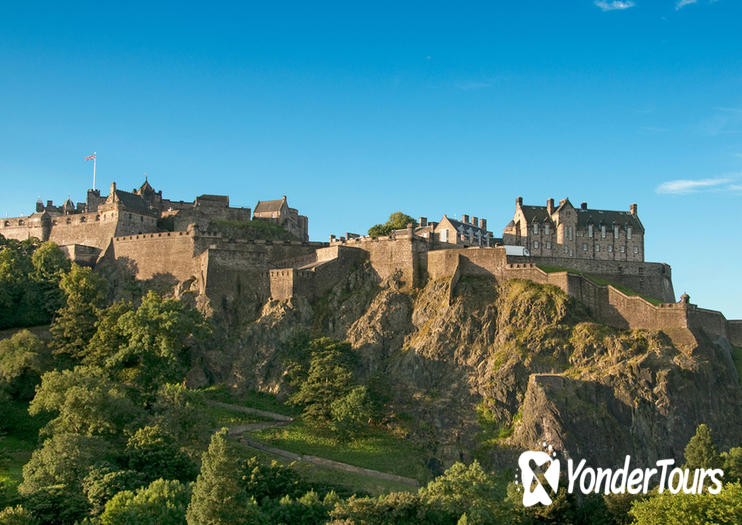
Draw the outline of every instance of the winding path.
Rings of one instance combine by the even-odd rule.
[[[272,447],[243,435],[247,432],[288,425],[295,420],[291,417],[276,413],[215,401],[208,401],[210,405],[242,412],[270,419],[273,421],[231,426],[228,430],[229,435],[236,437],[245,444],[253,448],[294,461],[301,461],[332,469],[361,474],[373,478],[402,483],[415,487],[419,487],[419,482],[414,479],[336,461],[326,458],[315,456],[299,454],[286,450]]]

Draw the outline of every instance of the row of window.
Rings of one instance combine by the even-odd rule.
[[[571,241],[573,238],[573,227],[565,227],[565,233]],[[551,232],[549,224],[544,224],[543,229],[543,234],[548,236]],[[618,225],[614,225],[613,230],[614,238],[618,238],[620,229]],[[588,235],[590,238],[594,237],[594,228],[592,224],[588,226]],[[538,223],[533,223],[533,231],[534,235],[538,235],[540,230]],[[626,235],[627,239],[632,239],[632,228],[630,225],[626,230]],[[601,226],[601,238],[606,238],[607,233],[606,226]]]
[[[533,250],[539,249],[541,245],[539,242],[534,240],[533,243]],[[543,246],[545,249],[550,250],[552,246],[550,241],[546,241]],[[596,253],[601,251],[601,244],[595,244],[595,251]],[[607,249],[608,254],[613,252],[613,246],[608,244]],[[572,253],[567,246],[564,246],[564,254]],[[622,245],[619,248],[620,253],[625,253],[626,247]],[[588,244],[583,242],[583,251],[588,251]],[[633,253],[636,254],[640,253],[638,247],[633,247]]]

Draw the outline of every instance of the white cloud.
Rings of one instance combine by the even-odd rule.
[[[733,179],[727,178],[706,178],[708,179],[688,180],[681,179],[669,181],[662,183],[656,188],[656,192],[662,194],[683,194],[692,193],[705,190],[721,189],[719,187],[729,183]]]
[[[734,185],[730,185],[727,189],[731,191],[740,192],[742,192],[742,185],[738,184],[732,184]]]
[[[603,11],[624,10],[633,7],[635,4],[632,0],[614,0],[610,2],[603,0],[597,0],[593,3]]]
[[[675,10],[679,10],[688,5],[696,4],[698,0],[680,0],[676,3]]]

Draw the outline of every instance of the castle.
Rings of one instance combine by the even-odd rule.
[[[429,222],[425,217],[387,236],[374,238],[352,234],[341,237],[330,236],[330,242],[308,242],[308,219],[289,206],[286,198],[258,202],[252,215],[249,208],[231,208],[228,196],[201,195],[192,202],[169,201],[146,182],[132,192],[120,191],[113,183],[107,197],[89,189],[86,202],[74,204],[68,199],[61,207],[39,203],[33,215],[2,220],[0,235],[17,239],[37,238],[56,242],[77,263],[121,267],[138,280],[160,279],[178,293],[192,292],[204,311],[226,314],[247,303],[257,308],[269,299],[320,298],[358,265],[367,265],[380,281],[394,277],[403,288],[416,289],[431,280],[445,280],[452,301],[457,281],[465,276],[488,276],[498,281],[519,278],[555,285],[587,305],[596,319],[614,327],[656,329],[674,333],[679,329],[701,329],[709,336],[742,345],[742,321],[728,321],[720,312],[699,308],[685,295],[676,303],[670,269],[668,264],[644,261],[644,228],[632,203],[628,212],[588,209],[586,202],[576,210],[566,198],[555,207],[551,198],[545,207],[527,206],[518,197],[514,216],[498,239],[487,228],[487,221],[463,213],[461,221],[443,216],[440,222]],[[273,223],[283,236],[252,235],[249,226],[261,222]],[[527,248],[530,253],[508,254],[507,245]]]

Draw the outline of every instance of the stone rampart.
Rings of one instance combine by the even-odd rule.
[[[104,258],[126,263],[137,279],[149,279],[156,275],[170,275],[179,281],[183,281],[198,275],[197,268],[195,241],[193,232],[159,232],[113,238],[105,254]]]
[[[729,339],[732,344],[739,347],[742,347],[742,320],[729,320],[728,325]]]

